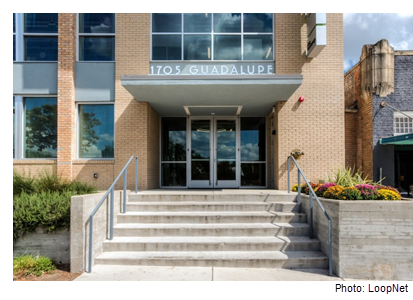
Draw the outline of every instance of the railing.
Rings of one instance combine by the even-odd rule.
[[[135,194],[138,190],[138,157],[132,156],[109,188],[106,192],[90,215],[89,220],[89,246],[88,265],[87,272],[91,274],[92,268],[92,259],[93,225],[93,218],[96,213],[108,196],[110,192],[109,226],[109,240],[113,239],[114,213],[114,188],[116,184],[123,174],[123,209],[122,213],[126,213],[126,196],[127,174],[127,168],[134,158],[135,160]]]
[[[290,181],[290,159],[292,159],[296,166],[298,171],[298,201],[300,212],[302,207],[301,198],[301,175],[306,183],[309,189],[309,220],[310,230],[309,234],[310,238],[314,238],[313,219],[313,197],[316,199],[321,209],[326,217],[328,221],[329,253],[328,252],[329,263],[329,275],[332,276],[332,262],[333,264],[332,257],[332,223],[330,218],[314,191],[310,183],[307,179],[293,156],[289,156],[287,161],[288,171],[288,194],[291,190]]]

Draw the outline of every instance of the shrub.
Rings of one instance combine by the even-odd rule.
[[[385,189],[379,189],[377,192],[377,199],[380,200],[401,200],[401,195],[398,193],[391,190]]]
[[[17,275],[22,274],[29,275],[33,274],[39,276],[45,272],[49,272],[56,269],[56,268],[52,261],[48,258],[43,256],[39,256],[25,255],[26,256],[21,256],[13,258],[13,275]]]
[[[360,168],[356,171],[354,170],[350,167],[343,167],[341,168],[337,168],[337,169],[333,171],[333,173],[328,175],[326,181],[329,182],[335,183],[338,185],[345,187],[349,187],[354,186],[358,184],[368,184],[373,182],[365,177],[363,179],[362,173]]]
[[[363,200],[376,200],[377,198],[377,190],[375,186],[368,184],[360,184],[355,186],[355,188],[359,190],[361,193]]]
[[[327,189],[331,187],[336,186],[336,184],[334,183],[328,182],[330,183],[325,183],[321,185],[318,187],[316,187],[315,192],[318,197],[322,197],[324,193]]]
[[[363,199],[360,191],[354,187],[345,187],[338,195],[338,199],[343,200],[361,200]]]
[[[341,192],[342,192],[344,188],[343,187],[338,185],[335,185],[330,187],[323,193],[323,197],[333,199],[340,199],[339,196]]]

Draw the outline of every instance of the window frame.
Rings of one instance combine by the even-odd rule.
[[[75,113],[76,117],[75,123],[76,121],[76,159],[79,160],[87,160],[85,161],[94,160],[106,160],[111,161],[115,160],[115,137],[116,133],[115,118],[116,117],[115,110],[115,102],[113,101],[79,101],[81,102],[76,102],[76,109]],[[113,158],[84,158],[80,157],[80,121],[79,114],[80,112],[79,105],[113,105],[113,115],[114,119],[113,126],[113,136],[114,154]]]
[[[192,32],[184,33],[184,13],[180,13],[181,17],[181,32],[153,32],[153,15],[151,12],[150,19],[150,62],[218,62],[271,62],[275,61],[274,42],[274,19],[275,17],[273,13],[272,28],[271,32],[244,32],[244,13],[240,13],[241,15],[241,28],[240,32],[236,33],[231,33],[226,32],[222,33],[214,33],[213,27],[214,21],[214,13],[211,13],[211,32],[207,33],[203,32]],[[152,39],[154,35],[176,35],[181,36],[181,60],[153,60],[153,46]],[[260,35],[272,36],[272,58],[268,60],[244,60],[244,36],[258,36]],[[207,60],[184,60],[184,50],[184,40],[185,35],[209,35],[211,38],[211,59]],[[214,37],[217,36],[226,36],[224,35],[231,36],[237,35],[241,37],[241,60],[214,60]]]
[[[26,113],[26,109],[25,98],[55,98],[57,103],[58,95],[43,95],[33,94],[35,95],[30,94],[20,95],[13,94],[14,101],[15,105],[14,104],[15,114],[15,122],[14,127],[15,133],[14,137],[15,147],[15,154],[12,160],[55,160],[58,158],[29,158],[25,157],[25,125],[26,119],[25,115]],[[58,124],[55,125],[58,126]]]
[[[406,134],[413,133],[413,111],[402,111],[400,112],[394,112],[393,115],[393,132],[394,136],[402,135]],[[396,122],[396,118],[401,118],[408,119],[408,121],[403,121],[403,124],[412,124],[412,130],[407,132],[396,132],[398,126],[396,126],[400,123]]]
[[[116,33],[117,25],[116,27],[117,19],[116,13],[114,13],[114,33],[81,33],[80,30],[80,18],[83,13],[77,13],[76,22],[76,39],[77,43],[76,52],[76,61],[79,62],[102,62],[106,63],[111,62],[115,62],[116,60]],[[114,60],[109,60],[105,61],[101,60],[80,60],[80,39],[83,37],[114,37],[115,39],[115,48],[113,49],[114,53]]]
[[[29,33],[25,32],[25,15],[28,13],[21,13],[16,15],[20,15],[21,15],[21,19],[19,23],[18,21],[17,23],[17,16],[16,17],[16,33],[18,24],[17,26],[18,22],[21,27],[20,31],[21,37],[21,47],[20,51],[22,56],[21,57],[21,61],[30,62],[57,62],[58,60],[58,32],[54,33]],[[55,37],[57,40],[56,47],[56,60],[26,60],[26,37]],[[57,27],[58,25],[59,18],[57,13],[57,15]],[[17,51],[17,37],[16,39],[16,53]],[[18,61],[17,58],[17,54],[16,57],[16,61]]]

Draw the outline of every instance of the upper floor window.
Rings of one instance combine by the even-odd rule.
[[[58,57],[58,13],[26,13],[24,16],[23,32],[24,48],[24,60],[29,61],[57,61]]]
[[[81,61],[115,61],[115,13],[81,13],[79,16],[79,46],[78,59]]]
[[[400,135],[409,133],[413,133],[413,112],[407,112],[407,111],[402,113],[398,112],[394,112],[394,135]]]
[[[273,14],[255,13],[186,13],[182,14],[172,13],[153,13],[152,18],[152,60],[234,60],[257,61],[268,61],[273,60]]]
[[[15,27],[16,22],[15,17],[15,13],[13,13],[13,61],[17,60],[16,59],[16,25]]]

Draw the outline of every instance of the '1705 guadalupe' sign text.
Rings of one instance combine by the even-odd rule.
[[[150,75],[263,75],[274,74],[274,62],[268,63],[173,63],[167,62],[169,63],[151,63],[150,68]]]

